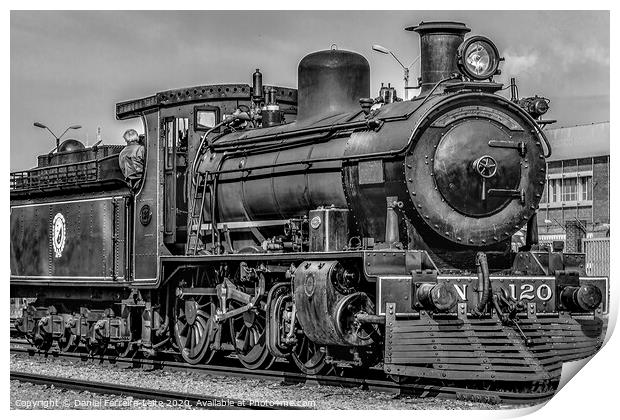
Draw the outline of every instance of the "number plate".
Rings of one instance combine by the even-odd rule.
[[[508,295],[516,300],[522,300],[525,304],[532,303],[536,303],[537,312],[556,312],[556,298],[555,294],[556,286],[555,278],[543,277],[531,277],[527,278],[513,277],[491,277],[492,287],[494,291],[505,290]],[[471,278],[440,278],[440,280],[452,285],[459,302],[469,301],[469,307],[471,307],[472,303],[477,302],[477,289],[478,280]]]
[[[544,278],[546,279],[519,279],[499,281],[494,282],[493,287],[501,287],[508,292],[509,296],[516,300],[522,300],[525,304],[532,303],[536,303],[537,312],[556,312],[556,306],[555,292],[556,288],[555,279]]]

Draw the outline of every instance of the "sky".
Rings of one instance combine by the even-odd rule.
[[[33,126],[34,121],[42,122],[59,135],[68,125],[79,124],[83,128],[68,132],[64,138],[76,138],[91,145],[96,141],[97,127],[101,127],[104,144],[121,144],[124,130],[131,127],[143,130],[138,121],[116,121],[114,111],[116,102],[148,96],[159,91],[203,84],[232,83],[250,83],[253,71],[260,67],[265,84],[296,87],[297,64],[308,53],[329,48],[334,43],[338,48],[359,52],[368,59],[371,69],[371,92],[376,96],[381,82],[391,82],[403,97],[402,69],[392,57],[371,51],[372,44],[379,44],[390,49],[408,66],[419,54],[419,38],[416,33],[403,31],[405,27],[432,20],[452,20],[465,22],[475,34],[486,35],[494,41],[505,60],[501,65],[502,73],[496,80],[505,83],[516,76],[521,97],[537,94],[551,99],[551,108],[546,117],[558,120],[557,127],[610,120],[610,20],[608,11],[410,11],[403,11],[124,11],[10,11],[10,167],[12,171],[36,166],[36,155],[49,152],[56,144],[49,132]],[[420,68],[418,63],[411,70],[410,85],[417,80]]]

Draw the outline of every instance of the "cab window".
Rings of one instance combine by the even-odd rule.
[[[194,117],[194,126],[196,131],[206,131],[214,127],[219,121],[219,108],[210,106],[201,106],[195,108]]]

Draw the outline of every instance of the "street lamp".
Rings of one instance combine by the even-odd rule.
[[[39,122],[33,122],[35,127],[48,130],[56,140],[56,145],[55,149],[50,152],[51,153],[59,148],[60,142],[60,140],[68,130],[73,129],[79,129],[83,127],[80,125],[72,125],[67,128],[60,136],[56,136],[51,130],[50,128],[43,124]]]
[[[420,55],[408,66],[406,66],[395,56],[393,52],[386,48],[377,44],[372,45],[372,50],[384,54],[390,54],[399,64],[403,68],[404,74],[405,98],[406,101],[408,98],[408,93],[409,85],[408,87],[409,77],[409,71],[412,66],[420,59]]]

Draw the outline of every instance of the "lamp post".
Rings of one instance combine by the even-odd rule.
[[[56,136],[51,130],[50,128],[43,124],[39,122],[33,122],[35,127],[48,130],[56,140],[56,145],[55,149],[50,152],[51,153],[59,148],[60,143],[60,139],[64,136],[64,134],[71,129],[79,129],[83,127],[80,125],[72,125],[67,128],[60,136]]]
[[[405,95],[405,100],[409,99],[408,98],[408,94],[409,84],[408,86],[409,78],[409,72],[411,67],[420,59],[420,54],[409,66],[405,66],[394,53],[390,50],[378,44],[372,45],[372,50],[384,54],[390,54],[399,64],[403,68],[404,74],[403,79],[404,77]]]

